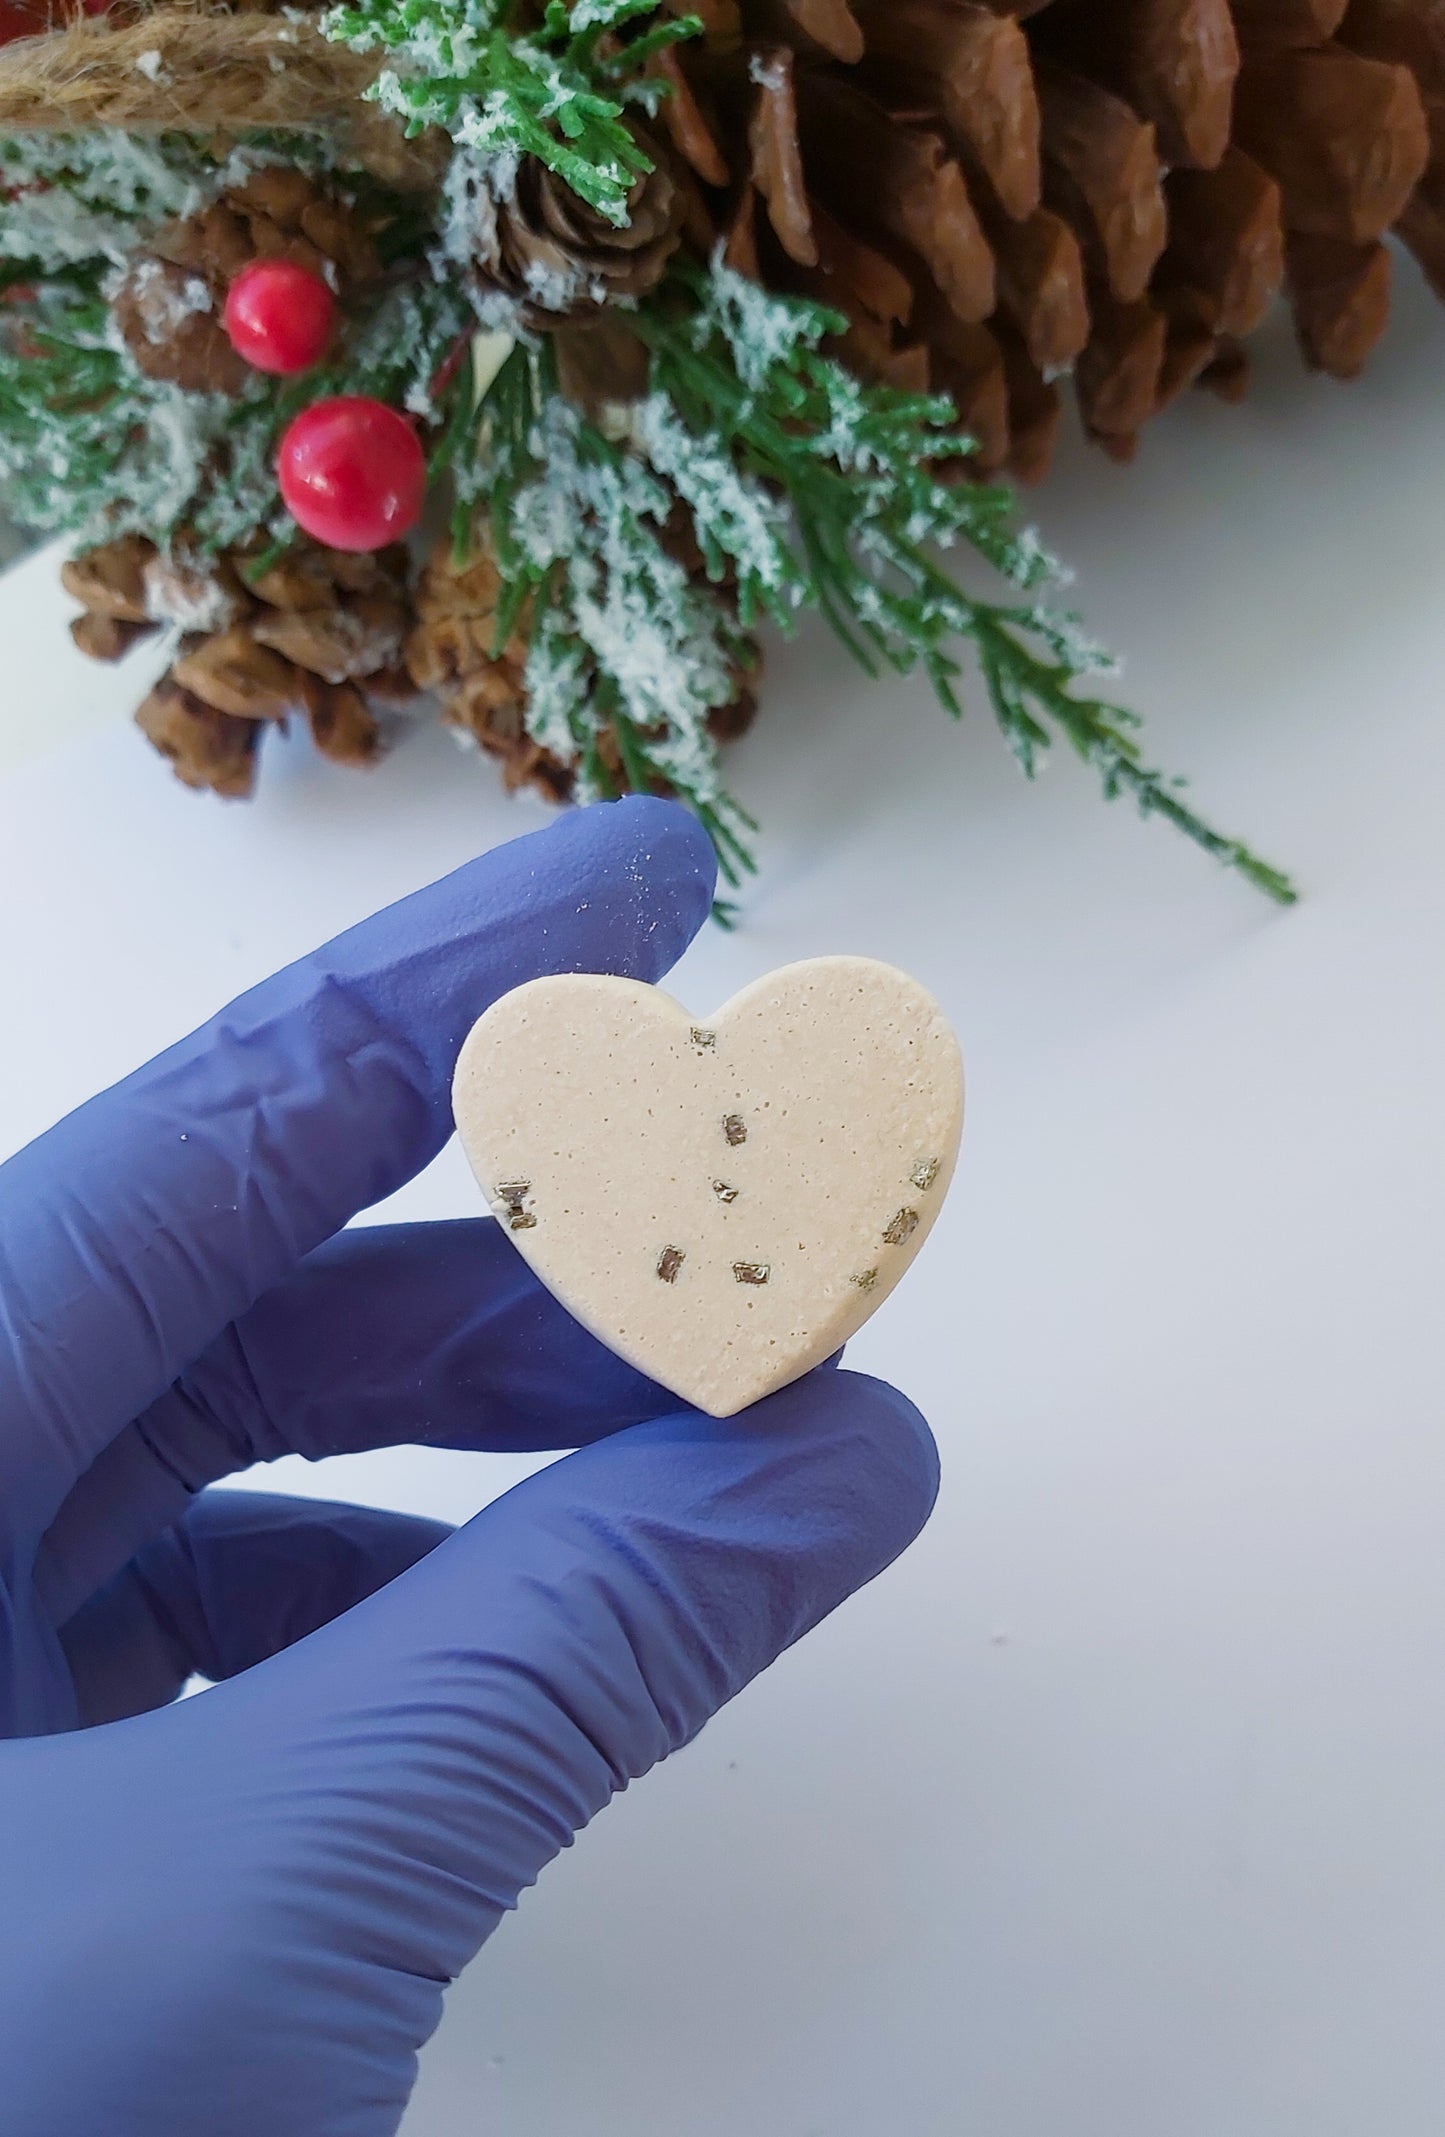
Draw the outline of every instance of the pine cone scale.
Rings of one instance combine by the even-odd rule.
[[[136,712],[136,724],[158,752],[169,760],[178,779],[185,785],[230,799],[248,799],[254,790],[260,729],[255,721],[230,718],[197,699],[169,677],[157,685]]]

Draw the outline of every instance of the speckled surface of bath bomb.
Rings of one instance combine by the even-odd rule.
[[[936,1000],[908,975],[872,959],[839,955],[793,964],[767,975],[702,1020],[657,988],[612,976],[558,975],[531,981],[499,999],[471,1030],[458,1061],[452,1097],[463,1146],[493,1211],[543,1282],[579,1321],[628,1361],[710,1415],[728,1416],[818,1364],[857,1330],[900,1280],[931,1228],[954,1172],[962,1121],[962,1064],[956,1039]]]

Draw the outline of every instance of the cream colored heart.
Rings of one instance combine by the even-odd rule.
[[[458,1062],[452,1097],[463,1146],[494,1212],[543,1282],[582,1324],[635,1366],[710,1415],[727,1417],[821,1362],[858,1329],[899,1281],[930,1231],[954,1170],[963,1115],[960,1049],[938,1003],[905,973],[870,959],[840,955],[789,965],[750,985],[704,1024],[656,988],[612,976],[562,975],[531,981],[501,998],[472,1028]]]

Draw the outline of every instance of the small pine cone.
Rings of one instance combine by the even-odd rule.
[[[682,195],[663,162],[637,180],[629,197],[627,224],[617,227],[578,197],[568,184],[534,157],[522,158],[511,196],[496,207],[494,228],[476,264],[481,281],[516,301],[523,323],[538,331],[597,315],[612,301],[641,298],[657,284],[681,238]]]
[[[509,792],[527,784],[557,803],[570,798],[574,769],[536,743],[526,731],[526,642],[515,633],[500,652],[493,651],[501,582],[494,555],[480,547],[461,565],[455,562],[449,540],[439,544],[425,567],[415,597],[417,621],[404,649],[407,666],[416,688],[437,694],[447,722],[500,761]]]
[[[335,282],[341,293],[376,279],[381,270],[372,227],[361,211],[299,169],[276,165],[260,168],[241,186],[224,195],[224,204],[247,224],[253,257],[281,257]]]
[[[381,270],[370,229],[360,212],[299,169],[267,165],[197,214],[165,224],[131,258],[112,300],[117,324],[139,369],[149,378],[173,383],[193,392],[239,393],[254,373],[232,347],[222,324],[226,290],[240,270],[259,258],[283,259],[321,277],[340,294],[375,279]]]
[[[227,798],[248,799],[254,788],[261,729],[257,721],[232,717],[209,706],[169,676],[162,679],[136,712],[136,723],[155,748],[171,762],[177,778],[190,788],[210,791]]]
[[[116,323],[139,370],[149,379],[176,384],[189,392],[238,394],[253,373],[228,340],[221,322],[217,288],[209,277],[187,271],[148,252],[133,257],[112,302]]]
[[[367,699],[400,705],[415,693],[400,661],[410,613],[405,548],[353,555],[303,542],[256,576],[246,553],[206,560],[180,546],[168,556],[147,545],[113,544],[74,561],[67,583],[89,606],[80,623],[99,648],[108,629],[123,633],[151,627],[125,620],[132,610],[185,631],[178,660],[141,712],[140,725],[188,783],[236,794],[250,792],[250,772],[242,780],[242,755],[250,765],[261,724],[304,716],[320,753],[339,764],[370,765],[382,752],[382,730]],[[239,724],[253,730],[248,755],[240,750],[232,730]],[[111,620],[104,602],[127,613]]]

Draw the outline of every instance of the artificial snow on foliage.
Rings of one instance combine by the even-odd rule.
[[[722,336],[742,384],[757,392],[773,375],[791,369],[798,354],[815,349],[827,331],[830,317],[822,307],[781,298],[726,266],[720,244],[712,256],[707,276],[700,286],[700,301],[689,329],[689,338],[700,351],[714,335]],[[848,387],[860,397],[863,389],[845,373]],[[832,456],[836,449],[830,442],[828,452]]]
[[[532,633],[525,670],[528,695],[527,728],[533,739],[564,762],[569,762],[594,738],[583,729],[583,710],[588,700],[590,660],[568,616],[550,607],[543,612]]]
[[[15,343],[0,334],[0,475],[10,507],[34,525],[90,542],[137,530],[163,543],[181,527],[204,547],[219,550],[290,531],[276,488],[274,461],[278,437],[297,408],[328,390],[375,394],[428,421],[436,419],[435,381],[472,318],[466,292],[451,279],[429,276],[382,286],[361,308],[340,364],[279,386],[258,373],[235,398],[194,392],[142,375],[116,326],[107,300],[121,269],[162,223],[197,213],[266,165],[326,169],[321,143],[288,147],[267,136],[232,148],[219,160],[204,145],[169,135],[150,140],[106,131],[72,136],[29,136],[0,143],[0,251],[39,284],[27,338]],[[202,276],[177,284],[154,262],[131,264],[130,282],[147,337],[161,345],[215,300]]]
[[[616,226],[626,224],[631,186],[652,164],[621,116],[628,101],[656,105],[653,87],[641,87],[644,62],[659,47],[692,33],[689,21],[666,19],[612,51],[601,48],[606,33],[659,9],[654,0],[551,0],[540,23],[523,34],[508,30],[509,0],[346,0],[320,17],[324,34],[358,52],[386,52],[388,61],[366,94],[400,119],[409,134],[436,126],[476,156],[489,173],[494,197],[505,198],[519,157],[535,156]]]
[[[103,395],[92,408],[75,410],[63,426],[54,423],[43,384],[0,430],[0,473],[8,503],[35,526],[95,542],[134,529],[163,539],[185,518],[218,546],[251,530],[274,508],[274,480],[268,464],[252,470],[252,483],[239,466],[225,487],[209,484],[206,474],[221,446],[240,430],[236,405],[220,396],[184,393],[180,388],[143,379],[127,359],[106,348],[93,348],[90,375]],[[0,353],[0,395],[7,389],[7,359]]]
[[[485,262],[496,260],[498,249],[498,203],[510,197],[515,182],[516,160],[514,155],[487,156],[460,144],[452,155],[441,189],[436,238],[430,257],[435,277],[466,291],[477,320],[484,329],[517,337],[525,332],[520,301],[513,294],[488,284],[482,271]],[[561,310],[570,291],[558,288],[554,309]]]
[[[497,204],[509,194],[499,187],[496,167],[470,150],[460,147],[451,159],[441,188],[435,256],[439,272],[449,271],[474,281],[478,263],[495,257],[498,240]],[[509,189],[515,175],[515,167],[505,175]]]
[[[402,284],[385,292],[354,332],[343,372],[330,390],[362,393],[401,404],[408,413],[429,422],[438,420],[437,381],[446,359],[472,325],[472,311],[465,289],[429,276],[413,284]],[[316,374],[308,374],[299,390],[308,401],[322,397]]]
[[[537,673],[528,662],[529,730],[540,743],[570,758],[581,751],[585,767],[603,725],[620,717],[635,730],[651,764],[701,804],[720,800],[716,747],[707,731],[708,715],[734,697],[737,685],[725,613],[695,587],[686,568],[665,550],[654,531],[667,520],[672,501],[666,488],[631,454],[614,452],[561,395],[552,394],[544,404],[528,445],[539,472],[512,499],[509,533],[535,581],[547,585],[546,629],[536,637]],[[587,668],[558,645],[563,634],[591,657],[595,686],[585,694],[576,688]],[[569,705],[563,693],[568,681],[574,691]]]
[[[137,227],[150,227],[170,217],[194,213],[206,197],[204,180],[215,166],[170,136],[146,140],[109,129],[77,135],[34,134],[0,138],[0,189],[10,196],[0,204],[0,257],[33,262],[47,274],[97,257],[120,263],[135,244]]]
[[[751,589],[761,587],[771,596],[784,596],[791,605],[800,606],[806,592],[787,542],[789,515],[786,503],[755,478],[741,471],[724,441],[715,434],[700,439],[681,422],[674,404],[664,393],[652,392],[637,406],[629,433],[655,472],[666,478],[690,510],[699,541],[709,561],[725,557],[738,563],[743,584]]]
[[[191,317],[214,310],[213,298],[206,282],[199,275],[188,275],[176,283],[158,258],[140,261],[129,278],[129,290],[137,317],[148,340],[157,345],[164,344],[180,331]]]

